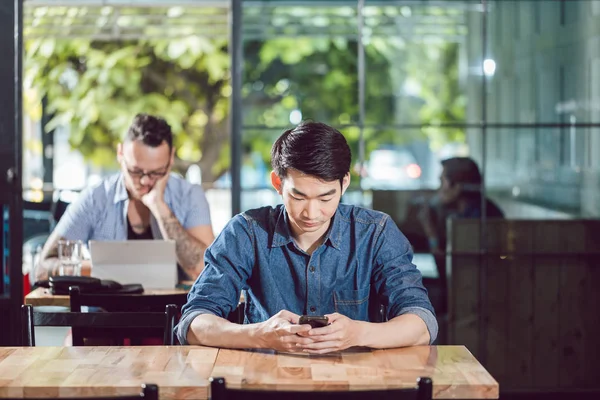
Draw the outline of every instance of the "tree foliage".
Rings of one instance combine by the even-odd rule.
[[[40,100],[46,96],[53,117],[44,130],[48,131],[58,126],[69,126],[70,144],[95,164],[115,168],[115,146],[138,111],[164,116],[174,129],[177,159],[176,168],[183,172],[192,162],[200,165],[204,182],[212,182],[230,168],[228,110],[231,91],[229,58],[226,40],[190,36],[185,38],[124,41],[97,41],[85,39],[60,40],[51,38],[30,40],[26,43],[25,66],[25,95],[27,112],[38,118]],[[244,129],[244,139],[268,163],[270,146],[283,127],[290,126],[290,113],[298,109],[304,118],[322,121],[341,127],[357,158],[359,142],[359,112],[356,40],[336,37],[274,37],[266,40],[247,40],[244,47],[243,124],[257,129]],[[416,43],[407,45],[401,39],[371,38],[366,47],[365,125],[370,127],[364,131],[368,152],[385,143],[401,143],[419,138],[430,138],[436,143],[461,139],[462,131],[432,129],[409,133],[393,128],[396,123],[437,123],[463,121],[465,107],[458,80],[458,45],[451,43],[426,44]],[[418,88],[409,95],[399,94],[408,81]]]

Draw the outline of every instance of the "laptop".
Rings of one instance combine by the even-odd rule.
[[[121,284],[140,284],[146,289],[174,289],[178,282],[177,261],[174,241],[154,240],[106,241],[93,241],[89,242],[92,265],[92,276],[101,279],[113,280]]]

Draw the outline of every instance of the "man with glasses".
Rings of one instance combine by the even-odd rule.
[[[105,179],[99,184],[83,192],[77,201],[69,206],[44,246],[41,256],[41,261],[36,270],[36,278],[40,280],[57,273],[59,265],[57,254],[58,241],[62,239],[87,241],[92,240],[120,241],[142,239],[175,240],[177,259],[180,268],[179,280],[196,279],[204,267],[203,256],[206,249],[214,239],[207,200],[201,187],[189,183],[177,175],[170,174],[174,159],[173,137],[171,129],[164,119],[144,114],[138,114],[129,128],[124,141],[118,145],[117,156],[122,172]]]

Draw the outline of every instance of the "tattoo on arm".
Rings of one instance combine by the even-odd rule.
[[[183,227],[171,211],[169,214],[162,218],[161,224],[164,229],[163,236],[176,242],[176,252],[178,260],[184,270],[191,272],[195,272],[198,267],[202,262],[204,253],[207,247],[204,243],[190,235]]]

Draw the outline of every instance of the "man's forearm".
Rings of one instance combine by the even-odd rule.
[[[236,324],[217,316],[209,314],[200,314],[192,322],[187,333],[187,340],[189,344],[196,345],[202,345],[214,347],[233,348],[261,348],[260,342],[256,337],[256,324]]]
[[[162,234],[165,239],[175,240],[176,244],[176,252],[178,261],[185,271],[197,275],[203,267],[203,256],[208,244],[203,243],[192,236],[186,231],[168,207],[165,205],[158,210],[156,217]]]
[[[359,322],[363,325],[363,333],[359,345],[360,346],[375,348],[390,348],[411,346],[418,345],[428,345],[430,341],[430,335],[426,324],[420,317],[414,314],[403,314],[383,323],[379,323]]]

